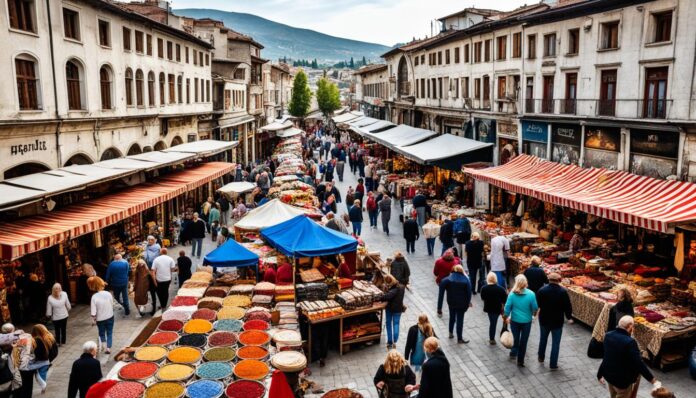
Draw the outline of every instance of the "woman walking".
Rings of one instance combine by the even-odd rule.
[[[481,288],[480,293],[484,304],[483,311],[488,314],[489,322],[489,344],[493,345],[496,344],[495,335],[498,320],[504,313],[504,308],[507,298],[507,294],[504,288],[498,285],[496,273],[490,272],[487,276],[487,285]]]
[[[153,302],[153,314],[156,303],[156,290],[150,288],[151,284],[154,285],[152,281],[150,272],[145,261],[139,258],[134,274],[134,302],[140,316],[144,316],[143,312],[144,308],[143,308],[148,302],[148,294],[150,294]]]
[[[389,223],[391,216],[391,210],[392,202],[389,193],[385,192],[382,199],[378,201],[378,209],[381,214],[381,219],[384,232],[389,236]]]
[[[368,191],[368,197],[366,203],[366,207],[368,214],[370,224],[370,228],[376,228],[377,226],[378,205],[374,195],[372,191]]]
[[[466,254],[466,259],[469,276],[472,286],[474,296],[478,290],[480,291],[479,285],[477,283],[477,278],[480,268],[482,267],[483,261],[484,243],[480,240],[480,236],[478,232],[471,233],[471,239],[464,244],[464,250]]]
[[[100,278],[96,276],[88,279],[88,285],[91,290],[97,292],[92,296],[91,303],[91,315],[93,319],[92,324],[97,324],[100,343],[102,350],[109,355],[112,344],[114,320],[113,305],[113,297],[109,292],[104,290],[105,286],[105,282]]]
[[[32,329],[31,335],[34,339],[35,344],[34,351],[34,359],[30,364],[30,369],[36,369],[35,377],[37,382],[41,388],[41,394],[45,393],[47,382],[47,375],[51,362],[58,356],[58,345],[55,339],[45,326],[41,324],[37,324]]]
[[[420,371],[422,365],[425,361],[426,357],[423,345],[426,339],[434,336],[436,337],[432,326],[426,314],[421,314],[418,318],[418,323],[410,327],[407,336],[405,351],[405,359],[409,360],[410,357],[410,363],[416,372]]]
[[[352,225],[353,235],[360,236],[363,219],[361,204],[360,200],[354,200],[353,205],[349,210],[349,218]]]
[[[454,266],[459,265],[460,261],[459,257],[455,256],[452,249],[447,249],[442,256],[442,257],[436,260],[433,271],[435,278],[435,282],[439,285],[442,280],[450,275]]]
[[[506,320],[510,325],[514,340],[514,344],[510,352],[510,359],[517,359],[517,365],[524,368],[524,362],[528,340],[530,333],[533,319],[536,315],[538,311],[538,307],[535,295],[531,290],[527,289],[528,282],[525,276],[521,274],[515,277],[515,283],[511,292],[508,296],[504,309],[504,316]]]
[[[61,285],[59,283],[55,283],[52,288],[51,295],[47,298],[46,316],[51,319],[55,330],[55,339],[58,345],[66,344],[66,329],[69,313],[71,309],[71,305],[67,295],[62,289]]]
[[[416,382],[416,376],[402,355],[395,350],[390,350],[387,355],[385,362],[380,365],[374,377],[374,383],[379,393],[379,398],[405,398],[411,395],[409,394],[418,389]]]
[[[618,322],[624,315],[634,316],[633,298],[631,292],[626,288],[620,288],[617,293],[617,298],[618,302],[612,308],[609,314],[609,318],[607,332],[615,330],[618,324]]]
[[[388,289],[382,300],[388,302],[385,309],[386,319],[387,343],[387,349],[395,348],[398,341],[400,320],[401,316],[404,311],[404,306],[403,304],[405,289],[404,285],[400,284],[395,277],[391,275],[387,275],[385,278],[385,284]]]

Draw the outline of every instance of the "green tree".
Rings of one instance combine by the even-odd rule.
[[[341,107],[340,94],[337,85],[333,83],[324,77],[317,82],[317,90],[316,92],[318,107],[327,118],[335,111]]]
[[[352,56],[350,59],[349,67],[352,68],[356,67],[355,66],[354,60]]]
[[[363,56],[362,59],[362,66],[368,65],[367,64],[367,62],[365,56]]]
[[[318,63],[316,59],[314,59],[311,63],[311,68],[316,69],[320,68],[318,67]]]
[[[301,118],[304,118],[308,112],[311,105],[311,101],[312,93],[309,87],[307,77],[303,70],[301,68],[294,77],[291,99],[288,106],[289,113],[293,116]]]

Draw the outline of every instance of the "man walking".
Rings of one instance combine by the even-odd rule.
[[[157,297],[160,303],[160,306],[163,310],[167,307],[169,295],[169,288],[172,277],[172,272],[176,270],[176,264],[174,260],[167,255],[167,248],[162,248],[160,252],[160,256],[156,258],[153,264],[151,272],[156,284]]]
[[[205,222],[199,218],[199,214],[194,212],[191,226],[192,246],[191,257],[195,256],[200,260],[201,255],[203,240],[205,236],[206,229]]]
[[[597,373],[597,378],[601,384],[608,384],[609,393],[611,398],[632,398],[638,387],[641,375],[656,387],[660,384],[643,361],[637,342],[631,337],[634,327],[634,318],[627,315],[620,319],[617,329],[606,334],[604,340],[604,356]]]
[[[541,259],[537,256],[533,256],[531,260],[531,266],[524,271],[524,274],[528,281],[528,288],[536,294],[545,284],[549,283],[549,279],[547,276],[545,271],[540,267],[541,263]]]
[[[344,149],[339,144],[338,149],[338,153],[336,167],[336,171],[340,182],[343,182],[343,178],[346,159],[346,153]]]
[[[219,204],[220,216],[220,224],[224,226],[226,226],[228,221],[229,221],[229,216],[230,204],[225,195],[220,195],[219,199],[217,201],[218,206]]]
[[[115,299],[119,304],[123,306],[125,316],[130,315],[128,292],[128,286],[130,274],[130,266],[127,261],[123,260],[121,254],[116,254],[107,268],[105,276],[105,280],[112,288]]]
[[[177,259],[178,279],[179,287],[181,287],[185,281],[191,277],[192,273],[191,266],[192,268],[192,262],[190,258],[185,255],[185,251],[181,250]]]
[[[471,307],[472,289],[470,281],[468,277],[464,274],[463,266],[459,265],[454,266],[451,274],[440,282],[437,309],[438,316],[442,317],[442,306],[445,293],[447,291],[447,301],[449,309],[449,338],[453,338],[455,322],[458,341],[459,344],[466,344],[470,341],[463,338],[463,324],[465,312]]]
[[[444,224],[440,227],[439,238],[442,244],[441,257],[445,252],[446,251],[454,246],[453,233],[453,222],[450,220],[445,220]]]
[[[419,227],[415,219],[404,215],[403,232],[403,236],[406,241],[406,249],[407,253],[415,253],[415,241],[419,239],[420,234],[419,231]]]
[[[69,379],[67,398],[74,398],[79,395],[80,398],[85,398],[90,387],[98,382],[102,378],[101,363],[95,358],[97,354],[97,344],[93,341],[88,341],[83,346],[83,354],[73,363]]]
[[[420,189],[412,199],[412,204],[415,210],[416,210],[418,226],[422,228],[425,223],[427,205],[427,201],[426,197]]]
[[[490,255],[491,271],[495,273],[498,279],[498,284],[505,289],[507,289],[506,276],[506,263],[507,257],[510,251],[510,244],[508,239],[500,234],[500,231],[496,231],[490,235],[494,236],[491,240],[490,246],[491,248]]]
[[[432,256],[434,253],[435,240],[439,235],[441,227],[435,220],[431,218],[422,228],[423,230],[423,234],[426,240],[427,246],[428,255]]]
[[[551,273],[548,278],[550,283],[538,290],[536,297],[539,310],[540,340],[538,354],[538,359],[540,363],[544,362],[549,332],[552,337],[552,342],[550,364],[550,370],[558,370],[558,361],[564,318],[568,319],[568,323],[572,323],[572,306],[566,289],[560,286],[561,276],[556,273]]]

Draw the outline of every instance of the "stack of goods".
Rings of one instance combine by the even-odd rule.
[[[317,198],[311,191],[293,190],[279,192],[278,197],[283,203],[289,204],[294,206],[303,208],[308,209],[314,209],[319,206],[319,202]]]
[[[278,253],[277,251],[260,240],[256,240],[252,242],[246,242],[242,243],[243,246],[254,253],[260,257],[260,262],[262,266],[266,267],[273,264],[278,264]]]
[[[229,295],[241,295],[252,296],[254,289],[255,285],[251,284],[238,284],[236,285],[235,285],[230,288]]]
[[[335,300],[346,310],[354,310],[364,308],[368,308],[372,306],[373,302],[373,297],[372,293],[366,292],[360,290],[354,289],[351,289],[342,291],[335,296]]]
[[[260,282],[255,285],[254,290],[254,295],[268,295],[273,296],[275,292],[276,286],[275,284],[268,282]]]
[[[302,340],[301,335],[298,331],[294,330],[278,330],[273,336],[273,340],[276,344],[278,351],[291,350],[295,350],[300,351],[302,348]]]
[[[299,324],[297,312],[295,306],[294,302],[278,302],[276,305],[275,310],[279,312],[280,316],[278,326],[279,329],[292,330],[299,330]]]
[[[635,307],[636,316],[635,321],[649,327],[665,332],[682,330],[696,325],[696,314],[683,307],[676,306],[668,302],[654,303],[643,306],[639,306]]]
[[[383,297],[384,292],[371,282],[367,281],[353,281],[353,289],[372,295],[372,301],[381,301]]]
[[[337,283],[340,290],[350,289],[353,285],[353,280],[349,278],[338,278]]]
[[[275,176],[294,175],[303,175],[306,171],[306,167],[304,163],[301,159],[295,158],[287,158],[280,163],[276,169]]]
[[[287,192],[297,191],[301,191],[306,192],[312,194],[314,191],[314,187],[301,181],[292,181],[290,182],[285,182],[277,186],[270,188],[268,192],[268,197],[272,199],[282,197],[283,194]]]
[[[374,314],[367,314],[362,316],[351,318],[344,329],[343,334],[343,340],[350,340],[362,337],[381,334],[382,329],[380,319]]]
[[[294,286],[290,285],[279,285],[275,287],[274,297],[276,302],[280,302],[287,301],[294,302],[295,298],[295,290]]]
[[[244,318],[245,321],[254,320],[261,320],[265,322],[270,323],[272,318],[269,309],[265,307],[252,307],[246,311]]]
[[[305,283],[317,282],[324,281],[325,277],[319,270],[315,268],[300,271],[300,278],[304,284]]]
[[[655,284],[648,289],[655,299],[659,301],[663,301],[667,300],[672,292],[672,286],[666,283],[659,283],[663,280],[658,281],[656,277]]]
[[[319,320],[341,315],[345,313],[345,310],[341,307],[339,303],[333,300],[322,300],[318,301],[303,301],[297,305],[305,316],[310,320]]]
[[[227,272],[215,280],[217,286],[229,286],[233,285],[238,278],[238,275],[234,272]]]
[[[307,301],[325,300],[327,299],[329,291],[328,285],[324,283],[305,283],[303,284],[298,284],[296,288],[296,293],[298,301],[302,301],[309,300]]]

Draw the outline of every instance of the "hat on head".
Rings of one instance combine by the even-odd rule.
[[[554,282],[560,282],[562,278],[560,274],[553,272],[555,273],[550,273],[548,276],[549,281]]]

